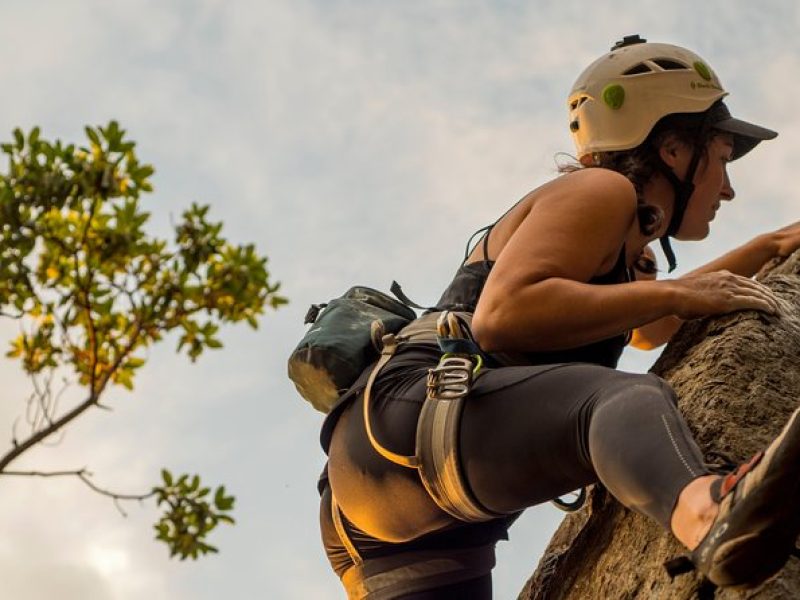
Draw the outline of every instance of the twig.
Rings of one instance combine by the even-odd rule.
[[[17,320],[22,318],[26,313],[22,312],[18,313],[9,313],[4,311],[0,311],[0,317],[9,317],[9,318]]]
[[[90,478],[93,474],[85,468],[72,470],[47,472],[33,471],[3,471],[0,475],[17,476],[42,477],[75,476],[79,478],[84,484],[94,491],[102,495],[112,498],[116,507],[123,516],[127,517],[127,514],[121,506],[120,501],[130,501],[135,500],[142,501],[155,495],[156,491],[154,490],[144,494],[120,494],[101,488],[92,482]]]
[[[36,413],[32,425],[33,432],[46,425],[52,425],[52,402],[51,387],[53,375],[53,370],[51,369],[48,375],[43,376],[45,380],[43,384],[44,389],[41,389],[39,381],[36,374],[32,374],[31,379],[34,389],[35,398],[38,400]]]
[[[52,434],[97,403],[98,398],[96,394],[90,392],[90,395],[81,403],[56,420],[49,426],[33,434],[25,440],[17,444],[8,452],[0,458],[0,474],[4,473],[5,467],[27,450]]]
[[[127,288],[124,284],[119,284],[110,279],[109,283],[110,287],[116,289],[117,291],[126,295],[130,304],[129,308],[130,312],[135,312],[139,310],[139,307],[135,299],[134,294],[136,290],[131,290]],[[125,280],[126,284],[129,276],[126,272],[125,276]]]

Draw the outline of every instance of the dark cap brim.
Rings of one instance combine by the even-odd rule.
[[[715,129],[734,134],[734,149],[731,159],[735,160],[743,156],[751,150],[762,141],[774,139],[779,134],[772,130],[732,117],[726,105],[720,101],[709,110],[709,124]]]

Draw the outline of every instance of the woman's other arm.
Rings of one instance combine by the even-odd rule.
[[[760,235],[755,238],[684,276],[689,277],[724,270],[745,277],[752,277],[772,258],[789,256],[800,247],[800,221],[775,231]],[[683,323],[682,319],[672,315],[644,325],[634,330],[631,345],[639,349],[646,350],[654,349],[668,342]],[[637,280],[654,280],[657,275],[656,271],[648,272],[637,270]],[[655,256],[648,246],[644,251],[644,256],[655,264]]]

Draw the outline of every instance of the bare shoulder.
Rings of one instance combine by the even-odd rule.
[[[617,205],[622,209],[636,208],[637,196],[633,185],[624,175],[608,169],[600,168],[586,168],[566,174],[554,181],[571,198],[579,203],[590,201],[597,205],[598,201],[607,209],[612,205]]]
[[[535,190],[531,196],[529,209],[508,239],[497,259],[494,271],[506,282],[516,282],[522,285],[552,277],[560,277],[580,281],[588,281],[593,277],[607,272],[616,262],[627,237],[636,220],[636,194],[633,185],[623,176],[605,169],[587,169],[564,175]]]
[[[629,227],[636,217],[637,195],[633,184],[623,175],[611,170],[600,168],[587,168],[563,175],[552,181],[535,192],[532,213],[540,215],[547,213],[557,213],[563,215],[570,212],[583,221]]]

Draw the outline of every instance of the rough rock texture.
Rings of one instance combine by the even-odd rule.
[[[720,452],[739,463],[769,444],[800,401],[800,252],[781,264],[764,269],[759,278],[785,301],[784,315],[773,317],[751,311],[687,323],[651,370],[671,383],[680,399],[679,406],[708,461],[713,462],[713,453]],[[671,581],[663,567],[663,562],[684,553],[684,549],[652,521],[624,508],[599,486],[592,491],[589,502],[580,512],[567,516],[552,539],[534,574],[518,596],[520,600],[648,598],[681,599],[696,598],[700,579],[693,572]],[[800,560],[790,559],[782,571],[759,588],[745,591],[717,590],[716,599],[743,598],[800,598]]]

